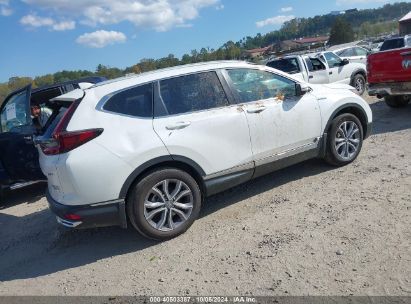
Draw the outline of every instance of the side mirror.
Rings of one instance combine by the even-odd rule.
[[[346,59],[343,59],[341,64],[342,66],[346,65],[350,63],[348,59],[344,58]]]
[[[302,96],[311,91],[311,89],[308,85],[300,83],[297,83],[296,86],[296,96]]]

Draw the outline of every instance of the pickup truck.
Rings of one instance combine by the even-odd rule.
[[[306,82],[315,84],[338,83],[348,84],[356,88],[360,96],[364,93],[366,86],[366,67],[364,64],[351,62],[346,59],[342,59],[333,52],[328,51],[309,55],[292,55],[274,59],[275,60],[268,61],[266,65],[271,67],[293,75]]]
[[[384,99],[387,105],[394,108],[405,107],[410,102],[411,94],[411,47],[402,47],[404,48],[393,49],[372,54],[368,58],[367,64],[368,82],[368,91],[369,95]]]

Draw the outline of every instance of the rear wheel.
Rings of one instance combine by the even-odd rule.
[[[410,96],[408,95],[399,95],[397,96],[385,96],[384,99],[386,103],[389,107],[396,108],[401,108],[407,106],[410,100]]]
[[[363,139],[363,129],[361,123],[357,117],[352,114],[346,113],[334,118],[330,127],[327,139],[327,147],[325,160],[330,164],[337,166],[343,166],[354,161],[361,151]]]
[[[128,216],[133,227],[143,235],[149,238],[157,240],[166,240],[177,236],[185,232],[192,224],[198,216],[201,208],[201,193],[197,182],[187,173],[178,169],[166,168],[150,173],[134,186],[127,200],[127,210]]]

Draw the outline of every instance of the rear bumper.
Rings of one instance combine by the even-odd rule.
[[[127,224],[125,208],[125,200],[120,200],[96,204],[72,206],[64,205],[59,203],[52,198],[48,190],[47,189],[46,195],[49,205],[50,210],[57,216],[57,222],[62,225],[69,228],[90,228],[110,226],[121,226],[122,228],[126,228]],[[66,218],[68,214],[78,216],[79,218],[75,220]]]
[[[368,93],[370,96],[374,96],[379,95],[377,96],[398,95],[411,95],[411,82],[393,82],[391,83],[370,83],[367,85]]]

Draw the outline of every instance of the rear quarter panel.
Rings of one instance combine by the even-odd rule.
[[[69,152],[58,156],[58,160],[54,165],[57,170],[61,191],[52,198],[69,205],[91,204],[118,199],[122,187],[127,179],[137,167],[154,158],[169,154],[163,143],[154,132],[151,119],[143,119],[121,115],[114,113],[109,113],[99,109],[98,103],[104,95],[96,95],[94,91],[89,91],[75,112],[67,128],[70,131],[97,128],[103,128],[104,132],[100,136]]]

